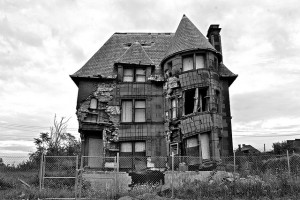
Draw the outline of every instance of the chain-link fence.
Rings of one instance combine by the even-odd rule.
[[[268,175],[274,179],[282,179],[282,175],[286,175],[289,184],[292,180],[300,182],[300,154],[284,155],[260,154],[258,155],[248,155],[228,157],[224,157],[218,160],[210,159],[203,159],[199,157],[177,156],[160,157],[120,156],[115,157],[67,156],[43,156],[39,159],[28,161],[20,162],[21,157],[1,157],[0,162],[0,199],[15,199],[13,198],[6,198],[14,195],[18,197],[27,196],[35,196],[39,198],[63,198],[84,199],[88,198],[113,199],[117,196],[121,196],[131,191],[141,191],[148,192],[155,191],[163,185],[169,190],[170,196],[174,196],[174,188],[182,187],[185,183],[191,183],[196,180],[210,183],[216,180],[236,180],[236,177],[247,180],[248,177],[260,177],[261,180]]]

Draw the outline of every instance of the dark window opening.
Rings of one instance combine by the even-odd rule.
[[[219,42],[220,40],[219,36],[218,35],[214,35],[214,40],[215,42]]]
[[[207,88],[196,88],[194,89],[186,90],[185,93],[185,97],[184,110],[185,115],[192,114],[190,113],[197,112],[203,112],[208,110],[207,101],[208,103],[207,94]]]
[[[220,94],[219,90],[215,90],[216,94],[216,103],[217,111],[219,114],[220,110]]]
[[[193,113],[194,105],[194,99],[195,93],[195,89],[190,89],[192,90],[186,90],[185,93],[185,103],[184,107],[185,111],[185,115],[187,115]]]
[[[220,52],[221,50],[220,45],[215,45],[215,49]]]

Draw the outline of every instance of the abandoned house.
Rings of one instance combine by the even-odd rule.
[[[210,25],[206,38],[184,14],[175,33],[115,33],[108,40],[87,62],[82,68],[70,76],[78,87],[77,114],[82,144],[82,155],[107,157],[114,156],[119,153],[120,157],[142,157],[138,160],[144,162],[149,158],[158,165],[155,158],[170,155],[173,151],[175,155],[199,157],[198,162],[200,163],[204,160],[217,160],[224,156],[233,155],[230,105],[229,96],[229,88],[237,76],[228,69],[223,63],[221,38],[219,25]],[[135,163],[134,158],[131,163],[120,160],[120,168],[132,168]],[[104,160],[95,162],[90,158],[88,164],[91,168],[103,164]]]

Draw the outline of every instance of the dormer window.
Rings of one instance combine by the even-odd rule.
[[[123,82],[146,82],[146,70],[143,68],[124,68],[123,73]]]
[[[145,82],[146,80],[146,74],[145,69],[137,69],[135,70],[136,72],[136,82]]]
[[[127,68],[124,69],[123,80],[125,82],[133,82],[134,78],[134,70],[132,69],[127,69],[129,68],[125,69]]]
[[[205,64],[204,57],[205,59],[204,55],[200,54],[190,54],[192,55],[183,56],[182,62],[183,66],[182,71],[189,71],[189,70],[205,68]]]

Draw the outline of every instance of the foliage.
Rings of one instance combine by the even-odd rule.
[[[283,141],[281,142],[273,143],[273,150],[274,154],[286,154],[287,149],[290,153],[294,151],[294,150],[291,144],[290,145],[287,141]]]
[[[80,148],[81,146],[80,141],[76,140],[76,138],[71,134],[66,132],[67,124],[67,123],[69,119],[67,121],[63,116],[60,121],[57,121],[56,116],[55,114],[54,121],[54,126],[50,127],[50,133],[46,132],[47,133],[40,133],[40,137],[38,138],[34,138],[34,142],[36,147],[36,151],[35,152],[30,154],[30,161],[34,162],[35,161],[39,160],[42,154],[50,156],[69,156],[80,155]]]

